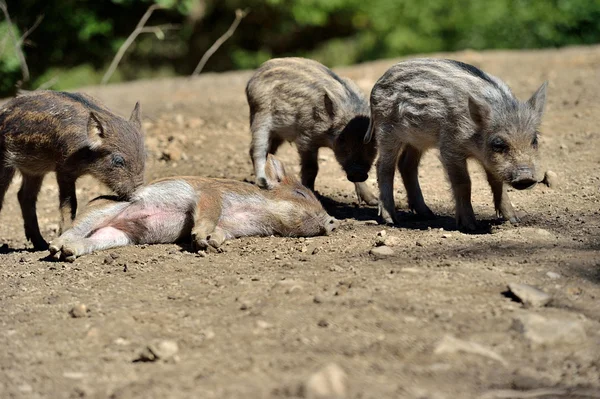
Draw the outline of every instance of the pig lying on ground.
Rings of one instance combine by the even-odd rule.
[[[85,210],[76,218],[73,227],[51,243],[50,252],[54,257],[72,261],[77,257],[94,251],[133,244],[173,243],[191,236],[193,247],[197,250],[207,249],[209,245],[216,248],[228,239],[245,236],[263,236],[275,234],[286,236],[313,236],[331,233],[338,225],[337,220],[329,216],[313,193],[285,171],[283,164],[270,154],[265,167],[266,176],[270,189],[261,189],[251,184],[232,180],[195,177],[174,177],[157,180],[139,189],[128,202],[109,197],[100,197],[91,201]]]
[[[470,65],[451,60],[416,59],[399,63],[390,68],[378,81],[371,92],[371,126],[364,142],[370,142],[374,135],[380,153],[377,164],[377,173],[380,192],[380,210],[386,223],[398,223],[393,195],[393,183],[395,168],[399,169],[407,192],[409,207],[419,215],[428,216],[434,215],[423,200],[418,178],[418,167],[423,151],[433,147],[439,147],[442,162],[448,174],[455,200],[457,225],[461,230],[476,230],[476,220],[471,203],[471,184],[467,168],[467,158],[474,157],[484,166],[492,191],[497,214],[516,224],[519,220],[508,197],[504,181],[520,191],[536,184],[536,162],[538,158],[538,128],[541,122],[546,96],[546,82],[541,86],[526,103],[519,101],[504,82]]]
[[[321,146],[333,149],[336,158],[346,173],[348,180],[354,183],[359,202],[364,201],[371,205],[377,205],[377,199],[370,191],[365,182],[376,155],[375,143],[364,144],[363,139],[369,124],[369,109],[367,100],[358,87],[350,80],[341,78],[325,66],[315,61],[301,58],[282,58],[266,61],[256,72],[247,84],[246,92],[250,110],[250,122],[252,134],[252,141],[250,153],[254,166],[257,184],[262,187],[267,186],[264,171],[267,154],[274,154],[284,141],[295,142],[300,156],[302,184],[313,190],[318,170],[318,151]]]
[[[114,114],[96,100],[84,94],[46,91],[36,91],[13,98],[0,111],[0,211],[4,196],[17,169],[21,172],[23,179],[18,195],[24,221],[25,234],[37,250],[47,249],[47,244],[40,232],[36,212],[37,197],[46,173],[55,171],[58,183],[61,218],[60,231],[67,230],[75,216],[77,206],[75,182],[83,174],[91,174],[109,187],[119,196],[126,199],[144,182],[145,153],[139,102],[135,107],[128,121]]]

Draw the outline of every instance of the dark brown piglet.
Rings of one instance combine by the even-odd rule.
[[[101,197],[91,201],[83,212],[76,219],[73,226],[50,244],[50,252],[56,258],[71,261],[80,256],[99,250],[134,244],[172,243],[191,237],[193,248],[203,250],[212,247],[217,248],[227,239],[245,236],[263,236],[275,234],[286,236],[313,236],[331,233],[338,225],[337,220],[329,216],[311,190],[303,186],[292,176],[287,174],[282,163],[269,154],[265,167],[265,175],[271,189],[261,189],[254,185],[234,180],[197,177],[171,177],[158,180],[138,189],[129,201],[121,201],[113,197]]]
[[[135,107],[128,121],[116,115],[98,101],[86,94],[48,91],[36,91],[17,96],[0,109],[0,210],[6,192],[16,171],[22,174],[23,180],[18,195],[23,217],[26,236],[39,251],[48,247],[40,232],[36,212],[36,202],[45,173],[55,171],[57,177],[61,217],[60,232],[69,227],[76,214],[77,203],[74,183],[81,175],[90,174],[106,185],[122,198],[128,198],[143,183],[145,160],[144,137],[141,126],[141,112],[139,102]]]

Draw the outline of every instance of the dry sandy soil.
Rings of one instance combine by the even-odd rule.
[[[348,377],[341,379],[350,398],[600,398],[600,46],[541,51],[439,54],[474,64],[506,80],[520,98],[525,99],[545,80],[550,80],[541,147],[544,167],[557,172],[560,184],[553,189],[540,185],[526,192],[511,192],[511,199],[524,217],[520,227],[495,222],[491,194],[479,166],[472,165],[474,209],[487,231],[470,236],[454,230],[452,196],[435,150],[426,155],[420,173],[425,198],[439,217],[427,222],[407,213],[404,189],[397,177],[396,197],[403,220],[401,227],[378,226],[376,208],[357,206],[353,190],[330,151],[320,152],[321,171],[316,186],[329,213],[342,220],[341,228],[331,236],[302,239],[274,237],[237,239],[224,245],[224,252],[201,257],[182,245],[133,246],[84,256],[73,263],[50,262],[46,253],[32,251],[24,236],[17,200],[18,176],[7,195],[0,222],[0,398],[65,398],[69,397],[118,398],[261,398],[308,397],[313,393],[306,379],[329,363],[336,363]],[[182,174],[251,179],[251,164],[247,155],[250,138],[244,88],[250,72],[208,74],[196,79],[169,79],[81,89],[99,98],[123,115],[129,115],[136,99],[142,100],[149,151],[147,179]],[[40,194],[38,210],[43,234],[51,241],[57,231],[57,185],[49,175]],[[380,75],[397,60],[386,60],[338,70],[368,91]],[[553,297],[545,307],[528,307],[506,294],[508,283],[526,283],[542,289]],[[157,353],[163,341],[177,343],[179,350],[153,362],[137,361],[150,344]],[[78,181],[79,204],[107,191],[89,177]],[[394,254],[380,260],[369,254],[383,230]],[[279,155],[296,174],[299,170],[294,147],[284,146]],[[84,303],[89,311],[82,317],[71,317],[70,309]],[[376,190],[373,172],[368,183]]]

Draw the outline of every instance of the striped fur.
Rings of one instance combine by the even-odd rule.
[[[458,228],[472,230],[477,227],[470,200],[470,182],[466,166],[466,159],[472,157],[478,160],[485,168],[493,193],[497,213],[514,223],[518,220],[502,183],[508,183],[519,189],[530,187],[535,183],[536,165],[538,156],[537,143],[538,128],[541,122],[545,100],[546,83],[526,102],[519,101],[503,81],[473,66],[455,60],[415,59],[393,65],[377,82],[371,93],[371,124],[364,142],[370,142],[374,136],[380,152],[378,163],[378,180],[380,188],[380,204],[384,219],[388,222],[397,222],[393,197],[393,177],[396,167],[400,169],[407,192],[410,208],[426,217],[433,215],[423,200],[418,180],[417,170],[422,153],[430,148],[439,148],[455,197]]]
[[[372,204],[377,201],[364,184],[376,155],[375,144],[363,144],[363,138],[369,125],[369,108],[367,99],[352,81],[342,78],[323,65],[315,61],[301,58],[281,58],[268,61],[261,66],[249,81],[246,90],[250,111],[250,122],[252,134],[252,141],[250,153],[254,165],[257,182],[260,186],[265,186],[266,182],[264,167],[268,152],[274,154],[284,141],[295,142],[300,155],[302,166],[302,183],[313,190],[318,170],[318,148],[328,147],[334,150],[336,158],[346,173],[349,180],[355,183],[362,200]]]

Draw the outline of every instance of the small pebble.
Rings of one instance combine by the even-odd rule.
[[[561,275],[557,273],[549,271],[546,274],[547,277],[553,280],[560,279],[561,277]]]
[[[109,265],[113,263],[114,262],[114,258],[109,255],[107,255],[104,259],[103,263]]]
[[[317,295],[315,297],[314,295],[313,301],[314,303],[319,304],[323,303],[323,298],[321,296]]]
[[[329,323],[324,319],[320,319],[322,320],[319,320],[317,324],[319,327],[323,327],[324,328],[329,326]]]
[[[370,249],[370,254],[374,256],[377,259],[381,259],[394,255],[394,251],[389,247],[385,245],[383,245],[378,247]]]
[[[305,397],[308,399],[342,399],[347,397],[347,375],[337,364],[331,363],[310,376],[306,381],[304,385]]]
[[[549,170],[545,172],[544,178],[541,182],[546,185],[550,188],[556,188],[558,185],[558,175],[554,172],[550,170]]]
[[[133,360],[136,361],[153,362],[159,360],[168,360],[174,357],[177,353],[179,349],[176,341],[170,340],[163,340],[156,343],[151,344],[142,350],[137,359]]]
[[[550,295],[540,290],[535,287],[525,284],[515,283],[508,284],[508,288],[512,294],[516,297],[527,307],[540,307],[544,306],[549,303],[552,298]]]
[[[70,315],[74,318],[78,318],[87,317],[88,309],[86,305],[84,304],[77,304],[69,311]]]

